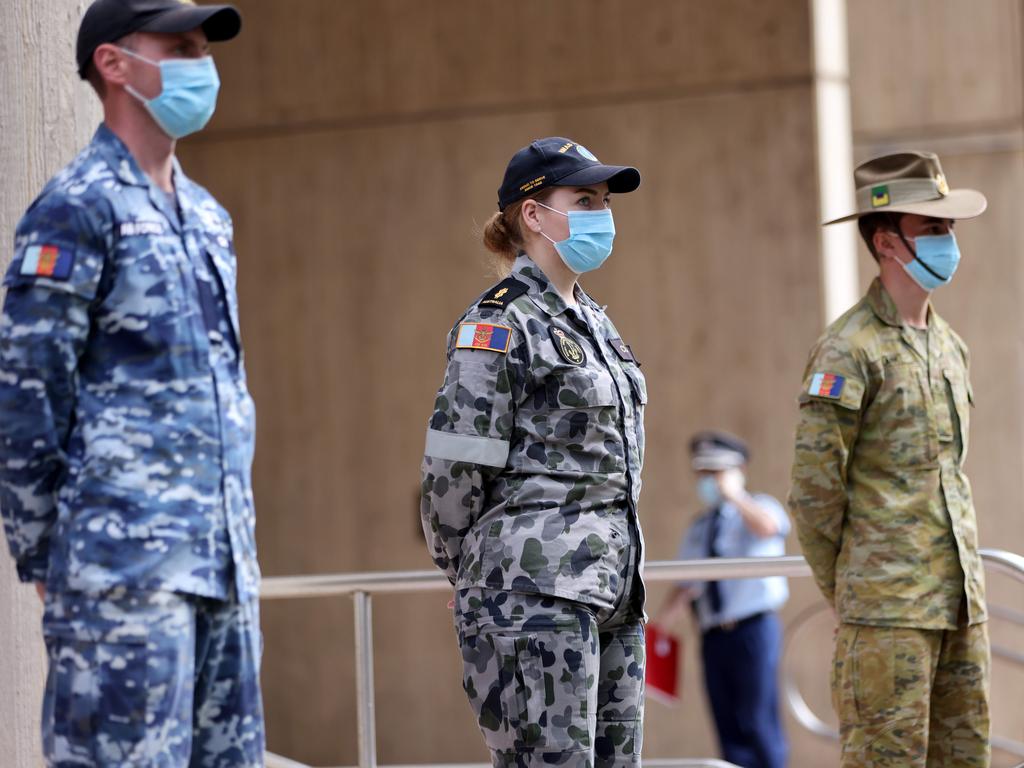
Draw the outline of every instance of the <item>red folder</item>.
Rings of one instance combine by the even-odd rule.
[[[673,706],[679,702],[679,682],[682,662],[681,655],[681,642],[678,637],[660,629],[650,623],[646,628],[646,667],[645,676],[648,694],[668,705]]]

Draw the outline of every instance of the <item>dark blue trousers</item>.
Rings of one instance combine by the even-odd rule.
[[[706,689],[717,729],[722,758],[744,768],[785,768],[789,748],[779,716],[778,668],[781,652],[781,626],[775,613],[766,613],[738,622],[733,629],[713,629],[703,633],[702,648]]]

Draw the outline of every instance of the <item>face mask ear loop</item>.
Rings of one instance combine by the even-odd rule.
[[[915,248],[913,248],[902,232],[898,222],[893,214],[888,214],[888,220],[912,256],[913,260],[917,261],[928,273],[938,280],[945,282],[949,279],[941,275],[936,272],[918,257]]]

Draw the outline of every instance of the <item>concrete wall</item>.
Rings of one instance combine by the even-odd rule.
[[[653,559],[670,558],[696,505],[687,471],[687,436],[709,424],[735,430],[753,441],[752,485],[782,497],[786,493],[795,398],[806,351],[821,328],[809,8],[805,0],[653,0],[642,7],[620,2],[371,1],[243,0],[244,35],[216,51],[224,85],[220,111],[208,131],[183,143],[180,154],[192,175],[210,186],[235,217],[244,334],[259,423],[256,481],[261,558],[267,574],[429,567],[415,509],[424,426],[443,370],[444,335],[467,304],[493,281],[476,229],[494,211],[497,185],[511,152],[538,136],[560,134],[576,138],[608,162],[636,164],[645,175],[641,191],[614,201],[619,235],[610,263],[584,284],[608,310],[645,367],[651,395],[642,515]],[[485,756],[460,685],[458,658],[444,596],[380,597],[375,607],[380,758],[386,762],[475,760]],[[265,605],[266,681],[270,749],[317,765],[354,762],[351,602],[319,600]],[[715,754],[691,636],[683,707],[649,704],[646,756]],[[794,609],[816,597],[806,583],[795,587]]]
[[[87,3],[82,0],[7,0],[0,29],[0,113],[0,179],[0,243],[0,269],[5,271],[11,255],[10,246],[17,220],[50,176],[67,162],[88,139],[100,119],[99,104],[75,73],[73,50],[78,21]],[[24,767],[41,764],[38,718],[45,671],[45,655],[39,625],[41,606],[33,588],[18,583],[11,559],[0,555],[0,754],[5,765]]]
[[[990,209],[980,218],[960,224],[955,231],[965,258],[952,284],[935,292],[935,307],[967,341],[972,353],[972,376],[975,398],[968,472],[973,485],[982,545],[1024,552],[1021,500],[1024,495],[1024,313],[1020,312],[1024,295],[1024,223],[1019,212],[1024,190],[1024,125],[1022,121],[1022,3],[1018,0],[988,0],[980,4],[951,0],[908,0],[896,4],[879,0],[860,0],[849,4],[851,76],[856,161],[901,148],[929,149],[938,153],[951,186],[973,187],[987,194]],[[994,664],[993,697],[995,733],[1024,741],[1024,722],[1020,717],[1024,671],[997,658]],[[989,578],[989,602],[1017,608],[1021,605],[1021,588],[999,577]],[[990,624],[994,644],[1019,649],[1024,645],[1024,631],[996,619]],[[862,248],[861,267],[865,278],[874,271],[873,261]],[[997,754],[996,766],[1017,764],[1009,756]]]

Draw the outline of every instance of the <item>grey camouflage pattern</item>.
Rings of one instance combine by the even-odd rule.
[[[43,705],[43,748],[49,766],[145,766],[149,768],[240,768],[262,766],[265,743],[258,674],[262,649],[257,601],[226,602],[163,592],[138,592],[119,587],[104,593],[49,593],[42,625],[50,663]]]
[[[639,618],[600,622],[596,613],[581,604],[547,596],[527,595],[472,588],[456,592],[455,620],[463,662],[463,686],[496,766],[562,765],[583,768],[639,765],[643,737],[644,677],[644,628]]]
[[[621,560],[634,556],[638,582],[642,576],[643,546],[637,515],[644,447],[643,412],[647,397],[645,378],[603,309],[577,288],[580,311],[569,309],[537,266],[523,254],[516,261],[511,275],[528,289],[500,310],[476,302],[459,321],[500,324],[512,329],[508,353],[454,347],[458,322],[449,337],[447,369],[428,428],[428,453],[424,456],[421,512],[424,531],[433,561],[457,587],[477,587],[556,596],[602,609],[612,606],[620,586]],[[432,438],[462,437],[501,453],[500,467],[475,462],[468,450],[464,459],[431,455]],[[574,366],[557,350],[554,330],[566,334],[582,348],[586,360]],[[642,582],[636,591],[638,611],[643,604]]]
[[[181,222],[168,197],[150,183],[119,139],[102,125],[89,146],[47,185],[17,227],[14,258],[4,282],[7,289],[0,335],[0,498],[7,540],[22,581],[46,581],[51,589],[103,590],[119,585],[224,598],[236,591],[240,600],[252,599],[258,592],[251,471],[254,442],[254,406],[248,393],[240,347],[231,218],[206,191],[189,180],[175,163],[174,176]],[[27,249],[46,243],[73,254],[73,266],[66,280],[22,274]],[[216,306],[203,303],[203,295],[219,297]],[[211,313],[222,315],[208,331]]]

